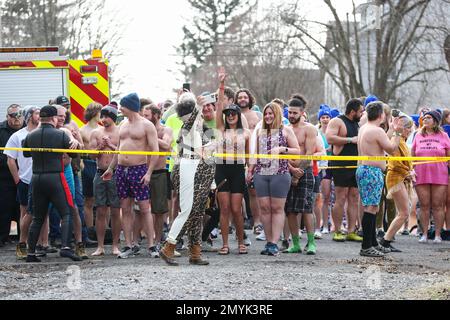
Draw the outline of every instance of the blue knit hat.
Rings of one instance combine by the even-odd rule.
[[[335,108],[336,109],[332,109],[330,113],[331,114],[331,118],[333,119],[339,116],[340,114],[340,113],[339,109]]]
[[[120,101],[120,105],[134,112],[139,113],[140,111],[141,106],[139,96],[135,93],[133,93],[126,96]]]
[[[411,115],[411,117],[414,122],[417,128],[418,126],[419,128],[420,124],[419,122],[420,116],[418,115]]]
[[[318,116],[318,120],[319,120],[324,116],[330,116],[328,117],[332,118],[331,112],[331,108],[328,105],[324,104],[320,106],[320,108]]]
[[[367,107],[367,105],[373,102],[380,101],[375,95],[370,95],[365,99],[364,106]]]

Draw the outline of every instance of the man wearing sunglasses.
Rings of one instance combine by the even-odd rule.
[[[7,165],[7,157],[4,153],[0,151],[0,202],[2,206],[2,209],[0,213],[0,247],[2,247],[5,243],[9,241],[10,225],[12,220],[19,221],[19,205],[16,199],[17,189],[16,185]],[[21,107],[16,104],[14,104],[8,107],[7,112],[6,121],[0,123],[0,147],[5,147],[9,139],[14,133],[23,128],[24,124]]]

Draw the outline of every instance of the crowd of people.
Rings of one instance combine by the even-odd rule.
[[[176,265],[187,239],[190,264],[209,265],[202,252],[216,252],[220,255],[230,255],[230,232],[235,230],[238,247],[236,253],[246,255],[251,244],[247,231],[251,231],[266,244],[261,254],[271,256],[303,253],[314,256],[318,251],[317,242],[326,234],[333,233],[332,239],[337,242],[353,241],[361,243],[360,256],[379,257],[400,250],[392,245],[397,234],[414,232],[422,243],[441,243],[450,232],[450,214],[449,161],[414,162],[404,159],[393,161],[344,159],[340,156],[450,157],[450,109],[422,108],[418,115],[410,116],[392,108],[373,95],[351,99],[342,111],[322,104],[317,115],[318,124],[314,125],[314,109],[301,94],[293,94],[287,103],[277,97],[261,109],[256,104],[256,100],[249,89],[234,90],[226,86],[227,74],[222,67],[219,72],[219,89],[214,93],[206,92],[197,97],[187,90],[181,91],[176,102],[155,103],[132,93],[106,106],[93,102],[85,110],[86,125],[80,129],[71,118],[70,100],[62,95],[43,107],[11,105],[7,111],[7,120],[0,124],[0,146],[8,149],[0,153],[0,247],[10,241],[10,221],[17,221],[19,233],[16,256],[33,264],[52,252],[77,262],[89,258],[85,247],[97,247],[91,256],[97,257],[112,254],[123,260],[141,253],[144,243],[149,257],[162,258],[168,265]],[[297,160],[300,156],[336,156],[333,161]],[[41,148],[67,150],[67,153],[37,152]],[[214,247],[218,229],[222,238],[222,246]],[[302,232],[306,232],[306,247],[301,246]],[[106,252],[105,245],[110,240],[111,252]],[[28,153],[13,148],[32,148]],[[152,157],[138,152],[154,152]],[[81,150],[101,151],[87,154]]]

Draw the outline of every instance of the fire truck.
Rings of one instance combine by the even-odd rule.
[[[18,104],[24,107],[29,105],[40,106],[46,105],[57,97],[62,95],[68,97],[71,102],[71,109],[74,121],[80,126],[84,125],[84,111],[89,104],[95,101],[106,106],[110,100],[110,87],[108,61],[103,59],[101,50],[93,50],[92,57],[87,60],[72,60],[60,55],[58,47],[36,47],[32,48],[0,48],[0,122],[6,118],[7,108],[12,104]]]

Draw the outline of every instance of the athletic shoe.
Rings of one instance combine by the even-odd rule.
[[[404,229],[401,233],[401,235],[407,236],[411,234],[410,233],[407,229]]]
[[[60,250],[60,256],[64,258],[68,258],[72,260],[73,261],[78,262],[82,261],[82,258],[80,256],[76,255],[74,251],[70,249],[64,249]]]
[[[175,250],[174,253],[174,257],[177,258],[181,257],[182,256],[180,252],[179,254],[179,252]]]
[[[260,252],[262,253],[259,254],[264,255],[269,255],[269,244],[268,242],[265,246],[264,250]]]
[[[308,242],[306,250],[306,254],[309,255],[316,255],[317,250],[316,245],[317,244],[313,241],[314,242]]]
[[[441,244],[442,242],[442,238],[440,237],[435,237],[434,241],[433,239],[433,244]]]
[[[251,242],[250,238],[247,236],[245,232],[244,233],[244,244],[246,247],[250,247],[252,243]]]
[[[421,236],[419,240],[419,243],[424,243],[424,244],[428,242],[427,234],[426,236],[425,234]]]
[[[323,228],[322,234],[329,234],[330,232],[328,228]]]
[[[272,243],[270,245],[269,243],[268,250],[268,255],[271,256],[278,256],[279,254],[279,250],[277,245]]]
[[[148,249],[148,254],[149,254],[151,258],[158,258],[160,257],[159,252],[156,246],[154,246]]]
[[[289,249],[289,241],[287,240],[283,240],[282,242],[281,251],[284,252]]]
[[[259,235],[264,230],[263,225],[260,224],[254,227],[254,233],[255,235]]]
[[[386,247],[381,245],[377,245],[379,246],[375,247],[376,250],[380,252],[385,254],[390,253],[392,252],[390,248],[391,247]]]
[[[132,248],[132,252],[134,256],[136,256],[140,254],[140,251],[141,249],[139,245],[134,245]]]
[[[131,256],[133,256],[133,252],[132,248],[128,247],[124,247],[121,252],[118,256],[118,259],[127,259]]]
[[[372,247],[368,249],[361,249],[360,254],[361,256],[368,257],[375,257],[377,258],[386,256],[385,255],[385,254],[377,250],[373,247]]]
[[[346,240],[346,236],[341,232],[335,232],[333,237],[333,241],[338,242],[345,242]]]
[[[321,232],[319,231],[321,230],[317,230],[317,232],[316,230],[314,236],[316,240],[319,240],[323,239],[323,236]]]
[[[358,242],[362,242],[363,240],[363,238],[359,236],[358,236],[356,232],[352,232],[354,233],[349,233],[346,238],[347,241]]]
[[[263,229],[261,232],[256,238],[257,241],[266,241],[266,237]]]

